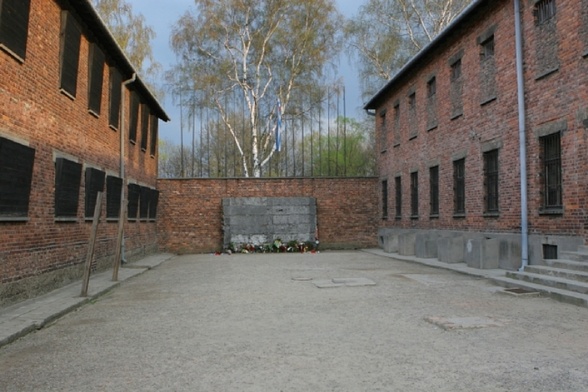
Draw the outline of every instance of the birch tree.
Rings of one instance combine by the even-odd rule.
[[[359,60],[360,68],[360,78],[364,98],[370,97],[401,68],[406,61],[436,37],[472,0],[370,0],[361,7],[357,16],[348,21],[346,28],[346,33],[348,40],[348,51]]]
[[[275,140],[279,101],[281,113],[289,113],[291,98],[300,94],[309,94],[325,82],[325,68],[340,50],[341,44],[338,27],[343,22],[332,0],[195,0],[196,12],[186,12],[177,22],[172,32],[171,44],[179,60],[174,72],[182,72],[182,77],[173,74],[174,79],[183,80],[184,88],[193,89],[194,95],[200,98],[200,105],[213,106],[226,126],[238,150],[245,177],[260,177],[264,167],[276,151]],[[239,100],[245,122],[239,122],[241,130],[235,121],[235,105],[227,105],[228,101],[233,102],[236,95]]]
[[[150,89],[160,98],[162,98],[163,92],[155,87],[155,83],[161,71],[161,64],[155,60],[152,50],[151,43],[156,36],[155,30],[146,23],[145,17],[141,14],[134,11],[131,4],[123,0],[92,0],[93,5],[119,45],[139,74],[147,79]]]

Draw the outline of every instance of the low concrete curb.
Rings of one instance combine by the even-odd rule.
[[[112,271],[110,270],[92,275],[90,279],[88,297],[80,297],[81,287],[81,282],[76,282],[53,291],[45,295],[22,302],[0,310],[0,347],[9,343],[31,332],[42,328],[55,320],[106,293],[124,281],[141,274],[159,265],[175,255],[169,254],[156,254],[127,265],[124,265],[119,269],[119,281],[112,281]]]

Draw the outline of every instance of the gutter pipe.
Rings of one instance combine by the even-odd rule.
[[[125,134],[124,130],[125,126],[125,108],[126,104],[125,99],[125,91],[127,86],[135,81],[138,75],[134,72],[131,78],[123,82],[121,86],[121,106],[120,131],[120,172],[119,174],[122,182],[120,199],[119,220],[117,240],[116,253],[114,261],[113,274],[112,281],[118,281],[118,270],[121,263],[125,261],[124,258],[125,251],[124,240],[124,218],[126,214],[125,197],[125,192],[124,188],[125,182],[125,150],[124,146],[125,142]]]
[[[525,123],[526,115],[524,81],[523,58],[522,32],[520,10],[520,0],[514,0],[515,41],[516,53],[516,61],[517,83],[518,105],[519,141],[520,182],[521,216],[521,266],[519,270],[521,273],[528,264],[528,209],[527,186],[526,137],[526,127]]]

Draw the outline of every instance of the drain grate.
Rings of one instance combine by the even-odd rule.
[[[505,293],[517,296],[529,296],[538,295],[541,294],[537,291],[530,290],[522,288],[508,288],[503,290]]]

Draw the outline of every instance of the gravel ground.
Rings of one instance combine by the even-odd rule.
[[[560,303],[547,298],[508,295],[486,280],[361,252],[324,252],[319,254],[245,255],[220,256],[204,255],[179,256],[128,282],[90,304],[44,328],[0,349],[0,391],[454,391],[588,391],[588,309]],[[332,288],[317,288],[317,282],[335,282]]]

